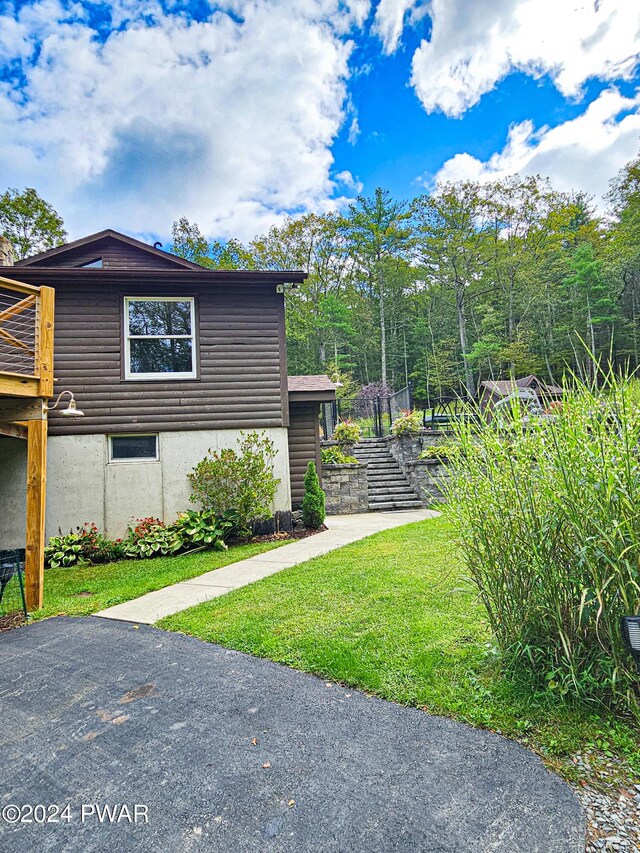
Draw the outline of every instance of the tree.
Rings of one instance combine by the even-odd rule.
[[[409,214],[406,202],[396,202],[391,199],[389,191],[377,187],[372,198],[358,197],[355,205],[351,205],[346,225],[348,233],[351,252],[361,270],[368,279],[378,298],[381,357],[381,381],[387,385],[387,348],[386,305],[387,293],[393,268],[392,261],[403,257],[409,251],[411,239],[411,230],[407,225]]]
[[[211,257],[209,244],[196,223],[191,223],[185,216],[173,222],[172,229],[172,237],[171,252],[190,261],[206,267],[213,267],[213,261]]]
[[[0,197],[0,233],[12,243],[17,260],[51,249],[64,243],[67,237],[62,218],[51,205],[39,196],[35,189],[27,188],[20,192],[14,188],[9,188]]]
[[[441,185],[432,196],[423,196],[413,201],[412,212],[415,225],[418,257],[424,268],[427,281],[453,293],[464,375],[464,382],[468,396],[473,397],[475,393],[475,383],[471,364],[467,331],[467,312],[468,302],[481,281],[486,266],[489,245],[487,207],[478,184],[471,182]]]

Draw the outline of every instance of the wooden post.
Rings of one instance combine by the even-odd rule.
[[[49,398],[53,396],[54,390],[53,360],[54,334],[54,313],[55,291],[52,287],[41,286],[39,296],[39,334],[36,370],[40,381],[39,396],[43,398]]]
[[[26,553],[25,576],[26,598],[28,612],[40,609],[43,605],[44,565],[45,530],[46,470],[47,428],[46,415],[43,419],[28,421],[26,528]]]

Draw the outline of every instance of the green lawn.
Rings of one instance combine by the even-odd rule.
[[[443,517],[387,531],[272,576],[264,580],[161,621],[158,627],[184,632],[218,644],[274,660],[394,700],[502,732],[536,748],[552,764],[567,775],[576,775],[568,756],[582,749],[621,756],[640,771],[640,737],[632,725],[618,720],[603,710],[572,707],[561,698],[510,679],[503,671],[496,659],[483,609],[466,577],[449,522]]]
[[[80,568],[61,568],[45,570],[44,594],[44,608],[32,615],[35,620],[62,614],[77,616],[86,615],[204,573],[286,544],[287,540],[268,542],[260,542],[234,546],[223,552],[208,551],[174,557],[161,557],[145,560],[133,560],[101,565],[93,565]]]

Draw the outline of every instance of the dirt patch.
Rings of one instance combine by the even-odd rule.
[[[156,689],[153,683],[147,683],[135,688],[123,695],[119,701],[119,704],[124,704],[147,697],[149,695]]]
[[[7,631],[19,627],[24,624],[26,624],[26,619],[24,615],[21,611],[18,611],[13,613],[4,615],[0,615],[0,632]]]

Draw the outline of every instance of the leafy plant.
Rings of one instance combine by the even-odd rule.
[[[460,452],[460,445],[455,441],[444,441],[438,444],[426,447],[420,452],[419,459],[424,460],[450,460],[455,458]]]
[[[354,456],[346,454],[339,445],[332,445],[321,449],[321,460],[322,464],[353,464],[359,462]]]
[[[180,544],[181,550],[190,549],[197,547],[215,550],[227,550],[224,540],[233,527],[233,521],[219,519],[214,512],[209,510],[197,511],[190,510],[180,514],[178,520],[169,526],[173,535]]]
[[[349,418],[344,420],[339,421],[334,430],[333,439],[341,445],[349,445],[357,443],[361,439],[362,432],[358,423]]]
[[[75,532],[50,538],[45,549],[45,566],[53,568],[81,565],[104,563],[123,558],[124,550],[121,540],[112,541],[108,539],[100,532],[95,524],[85,523],[82,527],[78,527]]]
[[[422,425],[421,417],[419,412],[415,410],[403,410],[401,414],[393,422],[391,429],[391,433],[396,436],[405,435],[414,435],[420,432]]]
[[[242,433],[238,449],[227,448],[209,452],[188,476],[192,486],[191,500],[202,504],[203,509],[222,517],[232,509],[235,514],[238,530],[249,533],[253,522],[269,518],[272,514],[272,506],[279,480],[273,473],[273,461],[276,454],[274,444],[265,434],[256,432]]]
[[[631,383],[612,374],[599,376],[602,388],[576,381],[574,390],[565,394],[562,407],[552,417],[529,418],[515,401],[508,433],[478,415],[478,426],[462,421],[454,425],[461,448],[452,465],[450,482],[444,486],[472,577],[485,604],[496,639],[506,660],[532,674],[546,690],[625,707],[640,717],[637,673],[620,635],[620,617],[640,612],[640,420]]]
[[[324,523],[325,515],[325,495],[320,486],[315,463],[311,461],[308,464],[304,479],[305,492],[301,506],[303,521],[306,527],[317,529]]]
[[[129,533],[124,542],[124,551],[126,556],[132,558],[148,558],[173,554],[179,551],[182,543],[175,537],[173,529],[157,519],[147,518],[140,519],[134,527],[129,527]]]

